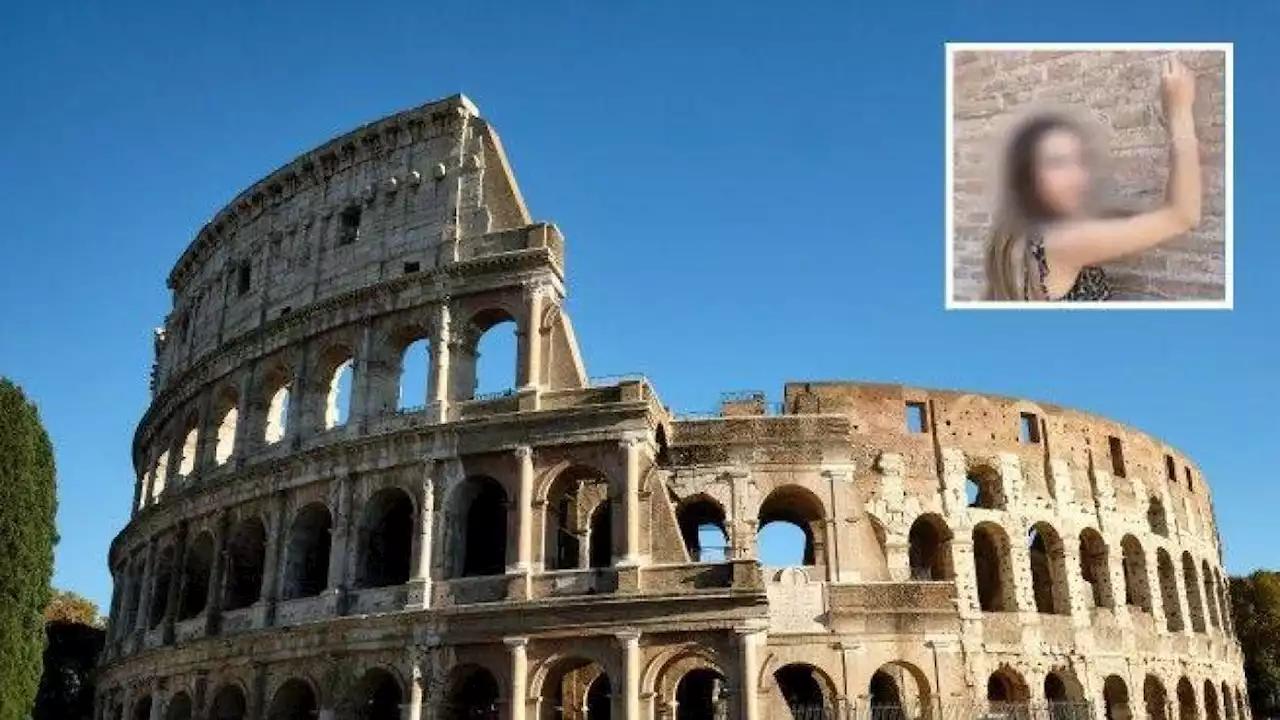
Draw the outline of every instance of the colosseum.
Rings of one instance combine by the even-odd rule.
[[[497,719],[1064,718],[1247,720],[1241,652],[1234,633],[1209,485],[1190,459],[1154,438],[1107,419],[1026,400],[858,382],[791,382],[776,402],[757,391],[728,394],[715,413],[683,415],[669,409],[645,377],[591,378],[565,311],[565,243],[556,226],[531,219],[496,133],[468,99],[455,96],[373,122],[303,155],[246,190],[202,228],[168,276],[173,308],[156,334],[151,401],[134,438],[135,498],[132,516],[109,550],[114,586],[108,643],[96,683],[96,720]],[[511,370],[512,388],[478,395],[479,339],[502,325],[516,337],[508,357],[484,357]],[[789,562],[762,564],[759,537],[776,526],[799,537]]]

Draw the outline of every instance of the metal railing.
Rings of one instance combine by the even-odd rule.
[[[996,702],[972,699],[939,699],[902,705],[882,704],[862,700],[845,709],[845,715],[817,715],[808,710],[809,715],[795,715],[796,718],[838,718],[842,720],[1095,720],[1096,712],[1093,704],[1086,701]]]
[[[587,386],[591,388],[609,387],[618,385],[627,382],[640,382],[645,380],[645,376],[641,373],[624,373],[608,375],[596,376],[588,377]]]

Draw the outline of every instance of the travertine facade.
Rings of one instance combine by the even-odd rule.
[[[1208,485],[1186,458],[1152,438],[1100,418],[1026,401],[859,383],[792,383],[778,409],[753,392],[729,397],[715,417],[673,416],[644,378],[589,380],[563,302],[563,248],[557,229],[530,220],[494,133],[468,101],[457,96],[391,117],[341,137],[276,172],[242,195],[204,229],[170,275],[175,308],[157,337],[153,402],[136,431],[136,512],[109,551],[115,586],[108,648],[98,682],[98,717],[108,720],[339,718],[707,718],[862,717],[870,705],[903,707],[902,717],[977,717],[990,702],[1091,709],[1098,717],[1245,718],[1241,658],[1231,624]],[[498,396],[475,397],[477,340],[503,320],[517,325],[516,388]],[[758,533],[775,522],[793,524],[805,547],[790,567],[764,567],[756,560]],[[426,388],[402,387],[403,350],[421,339],[430,345]]]

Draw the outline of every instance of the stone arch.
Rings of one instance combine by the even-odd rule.
[[[715,669],[702,667],[688,670],[680,676],[674,693],[675,715],[676,720],[710,720],[729,717],[730,700],[725,674]]]
[[[1192,631],[1202,633],[1206,632],[1205,614],[1202,600],[1200,596],[1200,584],[1196,562],[1189,551],[1184,551],[1182,556],[1183,588],[1187,601],[1187,605]]]
[[[601,708],[599,704],[603,701],[606,717],[609,713],[613,691],[613,682],[610,676],[609,665],[587,648],[582,648],[571,654],[557,654],[541,663],[533,681],[530,685],[531,694],[540,698],[543,706],[555,716],[566,717],[584,717],[597,717]],[[602,680],[604,684],[603,688],[596,684]]]
[[[148,610],[148,627],[154,629],[162,623],[168,611],[168,600],[171,586],[173,582],[177,564],[176,547],[171,543],[165,546],[158,555],[153,572],[150,600],[150,606]]]
[[[1203,693],[1203,702],[1205,710],[1205,716],[1206,720],[1222,720],[1222,717],[1217,690],[1211,680],[1206,679],[1204,682]]]
[[[783,527],[789,526],[803,543],[801,552],[782,559],[785,566],[815,566],[825,568],[825,556],[827,543],[826,520],[828,515],[821,499],[809,489],[796,485],[783,485],[769,493],[759,507],[757,534],[763,534],[776,523]]]
[[[925,713],[932,696],[932,692],[927,677],[923,671],[911,663],[896,660],[881,665],[871,676],[867,689],[868,704],[871,709],[870,717],[881,718],[911,717],[918,713]]]
[[[411,552],[414,535],[414,504],[408,493],[398,487],[385,487],[374,492],[364,505],[359,532],[356,582],[359,587],[374,588],[401,585],[408,581],[410,574]]]
[[[730,558],[730,541],[727,529],[727,515],[722,505],[704,492],[681,499],[676,505],[677,522],[685,548],[692,562],[724,562]]]
[[[168,439],[154,463],[150,477],[149,490],[149,502],[154,503],[158,501],[166,489],[170,468],[170,452],[167,445]]]
[[[1153,495],[1149,498],[1148,505],[1147,516],[1148,528],[1151,533],[1166,538],[1169,536],[1169,531],[1167,513],[1163,501],[1158,497]]]
[[[450,494],[450,514],[445,528],[448,533],[448,576],[453,577],[469,577],[505,574],[508,539],[508,510],[510,505],[506,491],[500,482],[489,476],[475,475],[464,479]]]
[[[328,347],[320,353],[316,370],[317,386],[324,389],[323,404],[320,408],[318,429],[327,430],[345,425],[349,420],[352,407],[352,398],[355,385],[355,352],[345,344],[336,344]]]
[[[1161,588],[1161,594],[1167,629],[1171,632],[1180,632],[1185,628],[1185,624],[1181,608],[1180,596],[1173,562],[1167,550],[1163,548],[1157,548],[1157,571]]]
[[[209,594],[209,586],[214,560],[214,541],[211,533],[207,530],[199,533],[186,550],[178,606],[178,620],[186,620],[196,617],[205,610]]]
[[[1199,715],[1195,690],[1188,678],[1184,676],[1179,679],[1176,689],[1178,716],[1178,720],[1199,720]]]
[[[425,323],[410,321],[397,324],[377,341],[374,351],[366,365],[369,376],[367,385],[380,412],[413,411],[425,406],[431,391],[431,366],[436,348],[432,331]]]
[[[353,687],[346,701],[350,709],[350,720],[401,720],[401,707],[405,696],[402,683],[398,674],[384,667],[376,666],[367,669]]]
[[[599,503],[591,513],[589,524],[587,551],[589,565],[593,568],[606,568],[613,566],[613,521],[614,513],[612,503],[607,497],[603,502]]]
[[[1109,558],[1109,549],[1101,534],[1095,528],[1086,528],[1080,532],[1079,541],[1080,571],[1082,578],[1090,588],[1089,595],[1095,608],[1113,608],[1115,604],[1115,595],[1111,582]]]
[[[678,718],[713,718],[725,699],[722,692],[727,681],[725,672],[714,653],[703,647],[691,643],[676,648],[655,661],[656,668],[651,671],[654,677],[650,678],[652,690],[661,703],[676,703]],[[685,682],[694,673],[698,674],[690,683]]]
[[[332,519],[329,509],[323,502],[310,502],[298,510],[288,531],[282,595],[285,600],[316,596],[324,590],[328,583],[328,572],[331,549]]]
[[[1030,689],[1022,674],[1007,664],[1001,664],[988,678],[986,694],[988,702],[994,704],[1020,704],[1028,702],[1031,697]]]
[[[502,696],[502,689],[495,674],[481,665],[468,664],[455,667],[450,673],[445,695],[445,701],[441,707],[441,720],[499,720],[501,711],[500,704]]]
[[[952,551],[953,532],[941,516],[934,513],[927,513],[919,516],[912,524],[908,534],[910,572],[912,580],[947,581],[956,579]]]
[[[208,720],[247,720],[247,703],[245,691],[238,685],[234,683],[228,683],[219,687],[213,697],[208,715]]]
[[[1144,704],[1148,720],[1170,720],[1168,711],[1169,705],[1167,692],[1163,684],[1158,677],[1149,673],[1144,680],[1143,692]]]
[[[1055,528],[1047,522],[1034,523],[1028,532],[1027,541],[1033,593],[1037,611],[1041,613],[1069,615],[1071,611],[1064,543]]]
[[[986,612],[1014,612],[1018,609],[1011,558],[1011,543],[1003,527],[996,523],[987,521],[974,526],[972,538],[977,591],[980,610]]]
[[[306,720],[317,717],[319,710],[319,694],[309,680],[295,677],[284,682],[273,695],[264,720]]]
[[[475,398],[479,388],[479,375],[482,343],[487,344],[497,326],[512,324],[516,336],[525,330],[519,318],[521,313],[509,309],[498,303],[473,312],[460,326],[459,341],[456,355],[452,357],[454,372],[451,392],[454,400],[469,400]],[[509,371],[503,373],[503,378],[497,384],[507,386],[506,390],[514,390],[520,379],[518,368],[519,357],[507,357]],[[513,355],[520,355],[519,348]]]
[[[293,391],[293,374],[291,369],[281,364],[274,367],[263,376],[261,395],[264,406],[261,435],[263,443],[269,445],[279,442],[285,437],[289,424],[294,420],[289,415],[290,398]]]
[[[1203,587],[1205,601],[1207,606],[1209,623],[1213,629],[1220,630],[1223,626],[1220,610],[1220,594],[1218,593],[1216,576],[1207,559],[1203,560],[1201,566],[1201,580]]]
[[[236,449],[237,430],[240,419],[240,402],[239,395],[235,389],[229,386],[221,389],[215,397],[214,406],[215,432],[214,455],[214,464],[219,466],[225,464],[234,456]]]
[[[1103,683],[1104,720],[1133,720],[1133,715],[1130,704],[1130,698],[1126,682],[1121,676],[1113,674],[1106,677]]]
[[[226,549],[227,559],[223,607],[227,610],[235,610],[248,607],[259,599],[264,576],[267,533],[261,519],[255,515],[243,519],[233,527],[229,534]]]
[[[819,713],[836,711],[839,695],[832,678],[816,665],[804,662],[790,662],[770,672],[768,686],[762,683],[761,687],[767,687],[771,692],[776,691],[782,703],[778,710],[788,709],[792,717],[798,720],[815,716],[822,717]]]
[[[1071,705],[1085,701],[1085,690],[1077,677],[1070,669],[1062,667],[1055,667],[1046,673],[1042,686],[1043,695],[1047,702],[1057,706]]]
[[[1221,695],[1223,710],[1225,720],[1237,720],[1237,709],[1232,694],[1231,689],[1226,681],[1223,681],[1221,685]],[[1240,720],[1245,720],[1241,717]]]
[[[543,564],[547,569],[556,570],[583,569],[589,565],[593,515],[602,502],[607,502],[610,492],[609,478],[596,468],[580,465],[567,465],[557,471],[539,488],[543,492],[545,513],[543,548]]]
[[[1131,533],[1123,537],[1121,542],[1122,556],[1122,566],[1125,585],[1125,605],[1136,607],[1148,613],[1153,611],[1152,598],[1146,554],[1139,540]]]
[[[988,464],[982,463],[974,463],[968,468],[966,474],[966,498],[968,507],[995,510],[1004,510],[1007,506],[1007,495],[1005,491],[1003,479],[998,470]]]
[[[189,695],[185,691],[180,691],[173,695],[170,699],[164,715],[164,720],[192,720],[194,711],[192,701]]]
[[[182,428],[181,443],[177,448],[176,478],[180,487],[195,474],[198,468],[198,454],[200,422],[198,414],[192,410]]]
[[[135,700],[132,706],[131,720],[150,720],[154,701],[153,697],[149,693]]]

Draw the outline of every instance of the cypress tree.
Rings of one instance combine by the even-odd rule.
[[[45,637],[43,612],[50,599],[54,546],[57,540],[55,523],[56,501],[54,457],[50,440],[40,420],[38,411],[18,386],[0,377],[0,720],[26,720],[30,716],[41,678]]]

